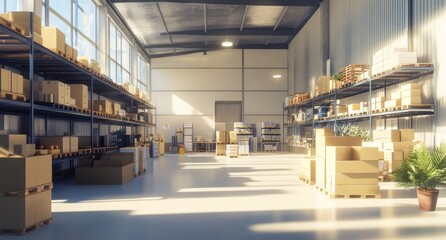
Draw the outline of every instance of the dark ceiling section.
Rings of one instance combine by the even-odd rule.
[[[233,48],[248,49],[286,49],[291,40],[319,7],[321,0],[248,0],[244,1],[236,0],[222,0],[218,1],[200,0],[172,0],[168,1],[134,0],[107,0],[117,8],[117,14],[121,15],[135,36],[142,44],[151,58],[178,55],[222,49],[221,43],[226,40],[234,43]]]

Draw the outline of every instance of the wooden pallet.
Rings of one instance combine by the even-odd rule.
[[[433,105],[431,104],[415,104],[411,105],[407,105],[401,106],[401,109],[420,109],[433,108]]]
[[[16,197],[27,196],[39,193],[53,189],[53,183],[48,183],[46,184],[45,184],[29,188],[23,190],[13,191],[5,191],[0,193],[0,195],[4,196],[5,197]]]
[[[69,153],[64,153],[52,154],[52,158],[55,159],[62,158],[71,157],[78,156],[79,154],[79,152],[73,152]]]
[[[239,154],[239,156],[249,156],[249,154]]]
[[[238,158],[238,156],[226,156],[229,158]]]
[[[264,152],[277,152],[277,150],[264,150]]]
[[[325,189],[320,187],[316,185],[315,184],[315,189],[320,192],[325,193],[326,193],[326,190]]]
[[[217,152],[216,156],[226,156],[226,154],[218,154]]]
[[[48,218],[48,219],[43,220],[23,229],[0,229],[0,234],[8,234],[23,235],[29,232],[37,229],[44,226],[49,224],[52,222],[52,218]]]
[[[356,195],[358,194],[350,195],[339,195],[329,194],[330,198],[334,199],[345,198],[349,199],[350,198],[359,198],[364,199],[377,198],[375,199],[381,198],[381,194],[370,194]]]
[[[300,180],[305,183],[309,185],[314,185],[315,183],[316,182],[300,177],[299,178]]]
[[[20,34],[24,36],[25,36],[25,31],[23,30],[19,27],[15,25],[9,21],[7,20],[2,17],[0,17],[0,24],[1,24]]]
[[[4,99],[12,100],[16,101],[20,101],[24,102],[26,101],[26,97],[22,94],[13,93],[4,91],[1,91],[0,93],[0,97]]]

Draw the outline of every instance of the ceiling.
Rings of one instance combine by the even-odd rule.
[[[245,49],[287,49],[290,42],[318,8],[322,0],[200,0],[176,0],[161,1],[139,0],[106,0],[111,8],[129,29],[135,38],[150,58],[187,54],[222,49],[221,43],[226,40],[234,43],[232,48]]]

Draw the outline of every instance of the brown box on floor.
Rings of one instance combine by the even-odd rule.
[[[66,39],[65,38],[65,34],[55,27],[43,27],[42,30],[43,46],[55,52],[60,52],[65,53],[65,43]]]
[[[49,155],[39,155],[41,156],[23,157],[19,156],[7,157],[0,157],[0,190],[4,191],[19,190],[25,189],[45,184],[52,182],[52,157]]]
[[[309,184],[314,184],[316,179],[316,160],[313,158],[303,158],[302,161],[301,167],[299,171],[299,176],[303,179],[309,181]]]
[[[49,220],[51,217],[51,190],[46,190],[44,191],[26,196],[8,196],[0,195],[0,212],[2,213],[0,217],[0,230],[19,230],[28,228],[32,226],[45,220]]]
[[[108,154],[106,157],[102,156],[100,161],[93,161],[93,167],[85,166],[78,166],[76,169],[76,184],[83,185],[104,185],[123,184],[129,181],[134,178],[133,170],[134,166],[133,161],[134,161],[132,153],[117,153],[115,154]]]
[[[84,109],[88,109],[88,98],[89,100],[88,93],[88,87],[87,85],[79,84],[70,84],[70,93],[72,98],[76,99],[76,106],[79,108]]]

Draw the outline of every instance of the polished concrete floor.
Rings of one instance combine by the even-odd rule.
[[[261,154],[235,159],[202,154],[194,155],[166,155],[152,162],[153,172],[148,172],[125,185],[119,186],[75,186],[73,178],[66,178],[55,182],[53,194],[53,223],[20,237],[0,235],[0,239],[62,239],[67,240],[76,239],[139,239],[162,240],[180,239],[189,240],[239,240],[260,239],[264,240],[301,239],[337,239],[341,240],[358,239],[446,239],[446,189],[442,189],[436,212],[420,212],[414,190],[400,189],[389,183],[382,184],[382,199],[330,199],[310,186],[298,180],[299,159],[293,154]]]

